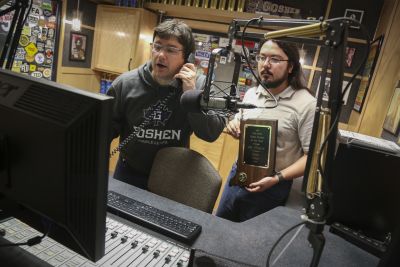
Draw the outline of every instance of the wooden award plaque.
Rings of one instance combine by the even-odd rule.
[[[245,120],[241,121],[240,129],[241,133],[239,141],[239,153],[237,165],[237,171],[235,177],[230,181],[230,185],[248,186],[251,183],[258,181],[264,177],[273,175],[275,170],[276,146],[278,120],[263,120],[259,119],[255,120]]]

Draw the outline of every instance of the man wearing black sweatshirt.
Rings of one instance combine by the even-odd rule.
[[[160,148],[173,146],[188,147],[190,134],[194,132],[199,138],[211,142],[217,139],[225,125],[225,119],[217,115],[207,115],[200,113],[187,113],[180,107],[180,98],[183,92],[190,90],[201,89],[201,82],[196,81],[195,65],[187,62],[189,55],[194,52],[194,39],[190,28],[183,22],[175,19],[165,21],[156,27],[153,37],[151,61],[134,70],[123,74],[114,81],[107,94],[114,97],[112,139],[120,135],[120,143],[129,138],[129,142],[121,148],[120,155],[113,177],[143,189],[147,189],[147,181],[155,155]]]

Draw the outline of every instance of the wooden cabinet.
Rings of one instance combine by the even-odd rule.
[[[97,10],[95,30],[94,47],[92,69],[104,72],[119,74],[135,68],[147,61],[150,57],[151,49],[149,44],[152,42],[153,30],[157,23],[157,15],[151,12],[140,8],[121,7],[106,5],[98,5]]]

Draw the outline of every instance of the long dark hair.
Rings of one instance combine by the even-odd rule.
[[[298,48],[295,43],[289,42],[284,42],[279,40],[271,39],[264,39],[260,44],[260,50],[263,45],[266,41],[271,41],[275,43],[279,46],[287,56],[289,60],[293,67],[292,71],[288,76],[288,81],[290,86],[295,90],[303,89],[307,89],[310,92],[305,83],[304,75],[300,62],[300,57]]]
[[[182,21],[177,19],[168,19],[159,24],[154,30],[153,39],[157,36],[162,39],[168,39],[174,36],[178,41],[184,48],[184,56],[185,60],[188,58],[189,54],[194,52],[195,47],[195,43],[191,28],[186,24]]]

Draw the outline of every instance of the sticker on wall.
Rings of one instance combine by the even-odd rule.
[[[19,44],[23,47],[27,46],[28,45],[30,41],[29,37],[25,35],[21,35],[19,42]]]
[[[42,41],[46,41],[47,39],[48,28],[47,27],[43,27],[41,31],[41,37],[40,37]]]
[[[43,14],[42,9],[38,6],[39,5],[33,4],[31,10],[31,14],[37,16],[42,16]]]
[[[44,16],[49,17],[53,15],[52,11],[52,7],[51,2],[43,2],[41,8],[42,6],[43,14]]]
[[[47,38],[52,39],[53,39],[55,32],[56,31],[52,28],[48,28],[47,37]]]
[[[35,44],[34,43],[30,43],[26,46],[24,47],[26,48],[24,48],[28,56],[34,56],[38,51],[38,50]]]
[[[52,59],[46,58],[45,61],[46,66],[47,65],[51,65],[52,63]]]
[[[45,27],[47,23],[48,22],[44,19],[43,18],[42,16],[39,20],[38,25],[38,26],[43,27]]]
[[[208,61],[204,60],[200,62],[200,66],[203,68],[208,68]]]
[[[34,64],[30,64],[29,67],[29,71],[32,72],[36,71],[37,67],[38,66]]]
[[[30,36],[29,40],[31,41],[29,42],[36,43],[37,41],[37,37],[32,35],[33,36]]]
[[[53,50],[51,49],[46,49],[45,54],[46,58],[52,58],[53,56]]]
[[[26,54],[25,59],[28,63],[30,63],[34,62],[35,57],[32,55],[33,56],[27,55]]]
[[[56,16],[50,16],[48,19],[49,22],[51,22],[55,23],[56,21]]]
[[[44,52],[45,50],[45,43],[41,42],[37,42],[36,45],[39,53],[40,52]]]
[[[49,68],[45,68],[43,71],[43,77],[48,78],[52,77],[51,76],[51,69]]]
[[[54,22],[49,21],[46,23],[46,27],[53,29],[57,28],[56,27],[56,23]]]
[[[20,73],[20,67],[22,63],[22,61],[14,60],[12,68],[12,71]]]
[[[31,28],[32,30],[31,29],[32,33],[31,31],[32,36],[36,36],[37,37],[41,32],[41,30],[39,26],[35,26]]]
[[[245,85],[246,81],[246,78],[240,77],[238,81],[238,85]]]
[[[37,53],[35,56],[35,61],[39,64],[43,64],[44,60],[45,62],[45,57],[43,53]]]
[[[226,64],[227,58],[228,57],[222,56],[220,58],[220,64]]]
[[[26,53],[24,49],[25,48],[18,47],[20,48],[17,48],[14,59],[17,60],[24,60]]]
[[[30,26],[32,26],[37,25],[39,20],[39,16],[35,16],[30,14],[30,16],[29,14],[27,20]]]
[[[195,57],[198,59],[203,60],[201,59],[209,60],[211,54],[210,52],[202,51],[197,50],[195,53]]]
[[[31,36],[31,28],[27,26],[23,26],[22,32],[21,33],[22,35]]]
[[[54,42],[53,41],[48,39],[49,40],[46,40],[45,48],[53,48]]]
[[[37,71],[33,72],[32,71],[31,76],[37,78],[42,78],[43,76],[43,74],[41,72]]]
[[[20,68],[16,66],[13,65],[11,69],[11,71],[15,72],[20,73]]]
[[[229,40],[228,38],[224,38],[223,37],[219,38],[219,47],[225,47],[229,44]]]
[[[22,64],[21,64],[20,68],[20,72],[23,73],[28,73],[29,71],[29,64],[25,63],[24,63]]]

